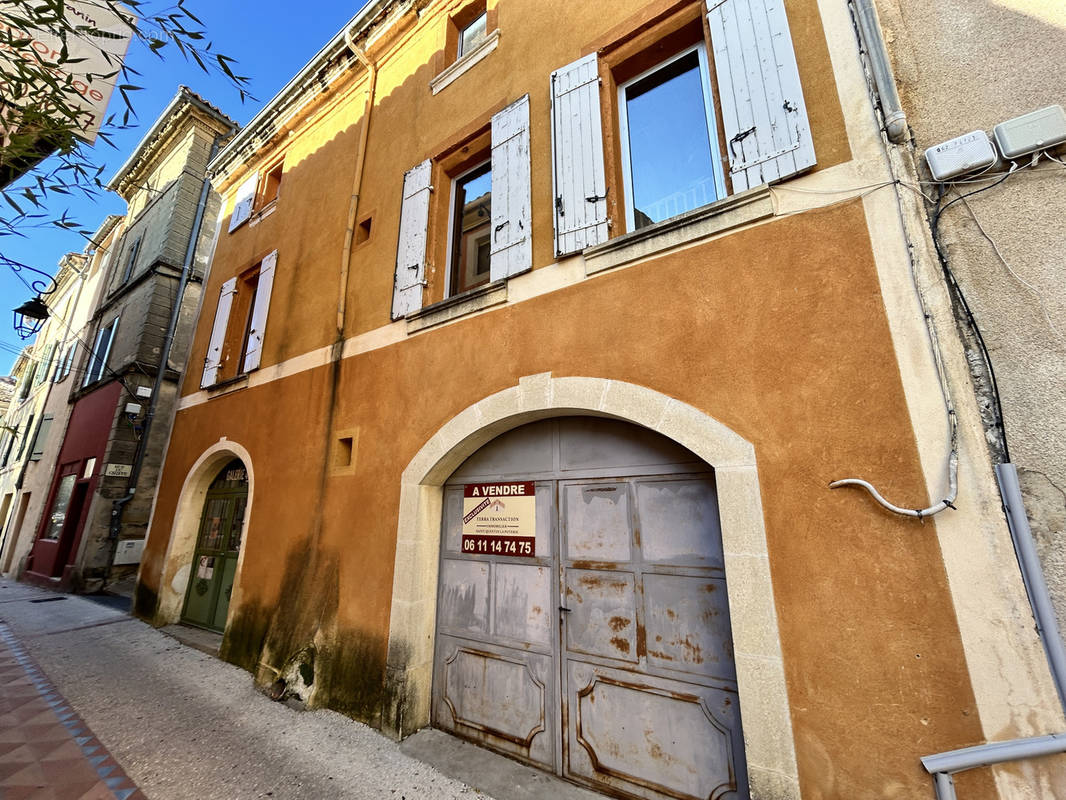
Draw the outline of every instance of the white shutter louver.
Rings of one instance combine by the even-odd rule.
[[[492,181],[490,267],[490,280],[495,281],[527,271],[532,267],[530,195],[531,191],[529,113],[529,96],[528,94],[493,116],[491,127],[491,167]]]
[[[596,54],[592,53],[551,74],[552,118],[553,181],[555,213],[555,255],[568,254],[605,241],[608,237],[606,194],[598,75]]]
[[[234,295],[236,291],[236,278],[231,278],[222,285],[211,334],[201,383],[201,387],[211,386],[217,382],[221,364],[221,357],[227,328]]]
[[[235,202],[229,225],[229,232],[231,232],[250,217],[254,201],[258,180],[258,174],[254,174],[245,181],[237,191]]]
[[[422,305],[430,196],[431,188],[431,163],[429,158],[406,173],[404,179],[391,318],[395,320],[420,309]]]
[[[257,369],[260,363],[262,346],[267,320],[277,258],[276,250],[265,257],[261,265],[257,284],[255,297],[250,320],[247,346],[244,354],[242,371]]]
[[[725,144],[734,191],[740,191],[797,173],[815,164],[814,148],[783,0],[706,0],[725,134]]]
[[[40,460],[43,455],[45,446],[53,420],[53,416],[49,415],[43,417],[37,431],[31,451],[30,460],[35,461]]]

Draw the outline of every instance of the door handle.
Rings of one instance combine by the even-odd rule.
[[[564,606],[559,606],[559,612],[563,612],[568,613],[572,612],[572,609]]]

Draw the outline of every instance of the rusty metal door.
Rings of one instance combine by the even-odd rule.
[[[432,721],[440,728],[610,794],[648,798],[738,798],[748,796],[713,473],[687,451],[643,429],[608,420],[569,418],[524,425],[482,448],[458,470],[445,488]],[[534,559],[461,553],[462,488],[470,480],[536,480],[536,547]]]

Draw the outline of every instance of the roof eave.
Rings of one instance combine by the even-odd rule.
[[[308,61],[305,65],[247,124],[244,128],[223,147],[208,166],[209,173],[215,174],[226,169],[237,153],[245,147],[261,130],[269,120],[273,119],[288,102],[298,95],[322,68],[347,49],[345,38],[349,31],[353,37],[357,37],[366,30],[382,11],[398,0],[370,0],[333,38]]]

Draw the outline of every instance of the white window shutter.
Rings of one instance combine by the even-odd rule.
[[[420,309],[422,305],[427,239],[427,233],[431,184],[431,163],[428,159],[407,172],[404,178],[397,257],[391,318],[395,320]]]
[[[530,195],[531,191],[529,113],[529,95],[525,96],[493,116],[491,128],[492,151],[491,156],[492,190],[491,213],[490,279],[494,281],[524,272],[532,268]]]
[[[260,363],[262,346],[267,320],[277,258],[276,250],[265,257],[261,265],[257,284],[255,297],[250,320],[247,346],[244,354],[242,371],[248,371],[258,368]]]
[[[707,0],[708,18],[722,110],[726,149],[734,192],[780,179],[799,172],[815,164],[814,148],[786,14],[784,0]]]
[[[552,120],[553,180],[555,214],[555,255],[568,254],[605,241],[608,237],[606,194],[599,88],[596,53],[592,53],[551,74]]]
[[[258,180],[257,172],[246,180],[237,191],[234,207],[230,218],[229,231],[231,232],[250,217],[255,197]]]
[[[231,278],[222,285],[211,334],[201,383],[201,387],[210,386],[217,382],[221,364],[221,358],[234,294],[236,293],[236,278]]]

